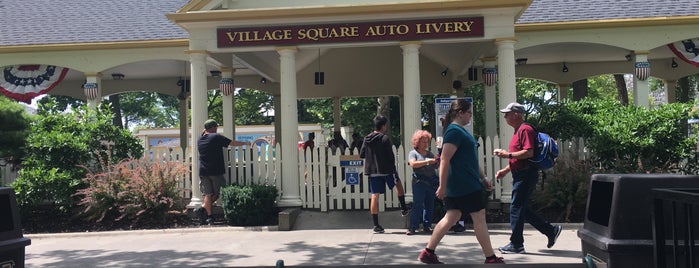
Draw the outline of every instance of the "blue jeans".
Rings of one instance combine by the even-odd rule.
[[[525,220],[540,232],[545,235],[550,236],[554,234],[554,226],[533,211],[529,205],[529,200],[537,185],[539,174],[536,168],[531,168],[526,170],[518,171],[512,173],[513,177],[512,202],[510,206],[510,223],[512,231],[510,242],[516,247],[522,247],[524,243],[523,231]]]
[[[421,221],[423,224],[424,228],[431,228],[432,221],[434,210],[434,205],[436,194],[435,195],[436,189],[427,183],[414,181],[413,186],[413,203],[410,214],[409,229],[418,229]]]

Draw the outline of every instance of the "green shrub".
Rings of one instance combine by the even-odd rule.
[[[162,224],[171,219],[172,215],[181,214],[186,209],[182,186],[189,169],[182,163],[166,161],[162,162],[143,159],[131,159],[113,165],[106,161],[100,161],[102,169],[99,173],[88,172],[84,180],[87,187],[77,191],[76,196],[82,198],[78,204],[83,208],[81,214],[88,220],[100,223],[125,222],[132,224]]]
[[[584,138],[594,160],[599,163],[604,172],[613,173],[647,173],[687,171],[686,161],[691,155],[696,139],[689,137],[686,124],[690,114],[691,104],[677,103],[661,105],[652,109],[632,105],[624,106],[613,100],[598,100],[584,99],[580,101],[568,102],[542,107],[538,122],[533,120],[538,130],[549,133],[556,139],[567,140],[577,137]],[[536,114],[530,116],[536,119]],[[546,119],[541,118],[545,113]]]
[[[52,210],[62,213],[67,213],[66,209],[73,203],[72,195],[79,181],[72,179],[72,174],[63,170],[56,168],[43,169],[39,168],[25,168],[20,171],[20,178],[11,185],[16,193],[16,198],[23,217],[28,216],[30,212],[38,206],[46,205],[47,200],[51,200],[50,205],[45,207],[45,209]]]
[[[553,209],[562,213],[555,219],[549,219],[558,222],[572,222],[572,215],[576,212],[584,212],[586,205],[590,179],[595,170],[590,160],[578,160],[573,157],[564,158],[560,157],[557,162],[552,171],[542,172],[543,179],[540,182],[542,189],[534,192],[532,199],[532,204],[540,210],[549,209]]]
[[[29,127],[33,117],[27,113],[22,105],[0,94],[0,123],[0,159],[6,161],[6,163],[19,164],[24,155],[25,150],[24,149],[26,136],[29,134]]]
[[[230,225],[239,226],[253,226],[276,225],[278,218],[278,210],[276,206],[276,199],[278,195],[278,191],[275,186],[261,185],[250,185],[242,186],[232,185],[221,188],[221,201],[225,219]]]
[[[19,176],[12,186],[15,190],[18,203],[23,211],[32,211],[36,205],[54,205],[55,209],[64,213],[70,213],[76,201],[73,196],[76,191],[84,186],[81,179],[87,175],[83,166],[92,169],[99,165],[95,152],[106,159],[107,146],[113,148],[112,157],[115,162],[131,157],[138,158],[142,156],[143,150],[138,139],[126,130],[120,129],[111,124],[112,115],[108,107],[101,107],[96,110],[89,110],[84,106],[75,109],[69,113],[47,112],[51,109],[45,109],[39,114],[31,125],[25,148],[26,153]]]

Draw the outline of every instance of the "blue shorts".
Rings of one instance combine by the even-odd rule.
[[[482,210],[486,207],[486,203],[483,190],[479,190],[464,196],[454,197],[446,197],[444,206],[446,210],[456,209],[461,211],[463,215],[464,214],[468,214]]]
[[[370,193],[375,194],[381,194],[386,192],[386,187],[387,185],[389,189],[393,189],[395,185],[397,180],[396,177],[395,178],[393,174],[389,175],[379,176],[370,176],[369,179],[369,187]]]

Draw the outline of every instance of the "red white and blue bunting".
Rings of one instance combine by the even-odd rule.
[[[46,93],[51,90],[63,80],[69,69],[50,65],[19,65],[17,66],[8,66],[4,67],[3,74],[0,78],[0,92],[13,99],[27,103],[30,103],[33,98]]]
[[[650,75],[650,63],[648,62],[635,62],[634,66],[635,68],[635,74],[638,79],[642,81],[645,81]]]
[[[85,95],[88,100],[93,100],[97,99],[100,95],[98,84],[93,82],[88,82],[90,83],[86,83],[83,85],[84,93]]]
[[[694,39],[690,39],[679,41],[674,43],[668,44],[668,46],[678,58],[699,68],[699,38]]]
[[[483,67],[482,72],[483,81],[486,86],[493,86],[497,82],[498,76],[498,72],[496,68],[484,68]]]
[[[234,90],[234,80],[231,78],[222,78],[219,83],[220,89],[222,92],[224,96],[228,96],[232,94]]]

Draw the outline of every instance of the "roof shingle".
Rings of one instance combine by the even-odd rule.
[[[169,0],[165,1],[143,0],[125,0],[115,1],[93,0],[64,0],[60,1],[44,0],[0,0],[0,46],[76,43],[111,42],[150,40],[160,40],[188,38],[188,32],[174,24],[166,18],[164,14],[173,13],[185,4],[188,0]]]
[[[186,4],[189,0],[125,0],[115,1],[93,0],[0,0],[0,46],[110,42],[184,39],[189,37],[187,32],[167,19],[164,14],[173,13]],[[687,16],[699,15],[699,7],[694,0],[648,0],[644,1],[632,0],[535,0],[518,20],[516,24],[543,23],[637,18]]]

